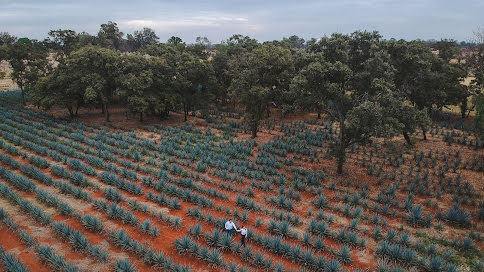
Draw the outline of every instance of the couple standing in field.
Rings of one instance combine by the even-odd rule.
[[[241,233],[241,243],[245,248],[245,239],[247,235],[247,230],[244,225],[242,228],[238,230],[237,229],[235,225],[230,218],[225,224],[225,228],[227,235],[227,236],[231,237],[232,236],[233,228],[236,231]]]

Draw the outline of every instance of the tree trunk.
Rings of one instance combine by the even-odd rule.
[[[67,107],[67,109],[69,113],[71,119],[75,118],[74,117],[74,113],[72,109],[72,107]]]
[[[185,123],[187,121],[188,113],[188,107],[185,103],[183,106],[184,112],[184,119]]]
[[[345,128],[344,119],[340,117],[340,127],[339,142],[337,148],[337,174],[342,174],[343,172],[343,167],[345,160],[345,155],[346,147],[345,140],[344,142],[345,137],[344,132],[345,134]]]
[[[258,122],[254,122],[252,125],[251,130],[252,128],[252,138],[256,138],[257,136],[258,126]]]
[[[461,118],[464,119],[466,118],[467,106],[467,96],[462,102],[461,107],[460,105],[461,111]]]
[[[339,151],[338,153],[337,160],[337,174],[342,174],[343,172],[343,166],[345,161],[344,150],[343,152]]]
[[[106,122],[110,122],[110,116],[108,108],[106,104],[104,102],[103,104],[103,109],[105,114],[106,120]]]
[[[21,88],[22,103],[22,104],[24,107],[26,103],[25,102],[25,93],[23,88]]]
[[[422,128],[422,133],[425,141],[426,140],[427,140],[426,132],[425,128]]]
[[[407,132],[406,131],[402,131],[404,132],[402,133],[408,145],[412,145],[411,142],[411,140]]]

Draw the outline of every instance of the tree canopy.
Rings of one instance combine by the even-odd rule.
[[[213,44],[207,37],[199,36],[194,44],[188,44],[174,35],[162,44],[153,29],[143,28],[125,36],[116,23],[110,21],[101,25],[97,35],[60,29],[51,31],[43,42],[22,38],[18,39],[7,33],[0,33],[0,57],[10,63],[13,71],[11,75],[22,91],[30,93],[31,102],[43,108],[64,107],[74,118],[82,107],[100,107],[109,123],[111,106],[116,103],[125,107],[126,118],[135,113],[141,121],[147,116],[167,117],[173,110],[183,112],[184,121],[197,112],[215,106],[229,106],[244,110],[244,124],[250,130],[252,137],[256,137],[262,121],[276,109],[287,115],[296,111],[315,112],[320,117],[323,113],[334,122],[338,137],[333,143],[330,153],[336,157],[338,173],[342,172],[348,148],[355,144],[366,144],[376,137],[392,137],[401,133],[408,144],[412,144],[411,134],[421,129],[424,135],[430,123],[430,117],[450,106],[461,106],[462,118],[468,110],[468,98],[471,94],[477,111],[475,119],[476,132],[482,128],[482,99],[484,46],[482,41],[467,45],[467,53],[453,40],[445,39],[431,43],[390,39],[385,41],[378,32],[356,31],[350,34],[336,33],[316,39],[305,40],[295,35],[276,41],[260,42],[248,36],[236,34],[218,44]],[[462,82],[469,76],[474,76],[471,86],[465,86]],[[483,38],[484,34],[478,32],[477,38]]]

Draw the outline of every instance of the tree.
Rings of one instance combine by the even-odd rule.
[[[140,55],[132,54],[134,55],[125,55],[121,57],[121,66],[120,64],[121,71],[117,79],[119,88],[117,92],[118,95],[123,98],[126,105],[129,110],[134,113],[138,113],[140,117],[140,121],[143,121],[143,113],[147,112],[150,108],[150,101],[154,100],[153,94],[150,92],[153,82],[153,75],[149,65],[149,59]]]
[[[245,55],[261,45],[256,40],[246,36],[238,35],[234,35],[216,46],[216,53],[212,60],[214,70],[217,81],[217,96],[222,104],[226,103],[229,97],[228,90],[231,84],[233,74],[230,69],[230,63],[237,63],[242,61],[242,58],[245,58]]]
[[[476,130],[477,134],[480,138],[484,140],[484,94],[481,93],[476,95],[473,98],[473,102],[475,106],[476,110],[476,114],[474,118],[474,123]]]
[[[38,81],[35,87],[31,92],[31,99],[33,104],[46,110],[50,109],[52,106],[57,105],[68,110],[71,119],[78,115],[78,111],[81,106],[85,105],[84,99],[85,91],[85,87],[83,81],[81,80],[82,76],[76,69],[77,68],[63,62],[58,65],[52,72]]]
[[[386,103],[392,96],[394,69],[390,62],[390,56],[383,49],[379,34],[375,32],[361,32],[357,31],[350,35],[334,34],[330,37],[324,37],[308,49],[315,54],[313,61],[306,66],[293,80],[290,88],[310,98],[304,102],[303,107],[312,100],[313,108],[319,108],[338,124],[338,137],[331,149],[332,153],[337,159],[337,172],[341,175],[346,157],[346,149],[355,143],[366,144],[373,136],[390,137],[401,131],[403,126],[394,116],[384,114],[390,112]]]
[[[456,41],[452,39],[440,39],[442,40],[436,42],[433,47],[437,50],[439,51],[439,57],[443,59],[444,61],[449,62],[453,59],[458,55],[460,49],[459,48]]]
[[[478,30],[474,32],[475,38],[473,45],[469,48],[469,52],[466,55],[466,61],[470,74],[473,78],[469,87],[470,92],[473,96],[474,106],[477,110],[478,104],[477,106],[476,102],[481,101],[484,88],[484,29],[479,28]],[[476,124],[481,124],[478,120]],[[481,118],[484,115],[480,114]]]
[[[8,61],[12,68],[11,77],[17,84],[21,91],[22,95],[22,104],[25,105],[25,92],[29,91],[36,83],[38,79],[44,75],[48,70],[47,50],[43,44],[35,40],[23,39],[19,39],[17,42],[7,47],[5,59]]]
[[[252,133],[252,137],[256,138],[260,120],[268,115],[270,104],[289,87],[289,82],[293,72],[293,63],[290,50],[270,43],[254,49],[249,53],[244,54],[240,59],[232,59],[229,66],[232,73],[232,80],[229,89],[233,100],[239,103],[245,108],[245,119],[248,123]]]
[[[108,123],[110,121],[109,106],[111,103],[117,87],[117,79],[120,73],[119,54],[115,51],[106,48],[102,48],[95,46],[86,46],[72,53],[67,60],[67,65],[73,74],[72,84],[82,87],[85,103],[100,103]]]
[[[448,105],[456,105],[467,99],[468,94],[467,90],[461,83],[463,79],[466,75],[465,71],[458,66],[445,61],[433,53],[428,45],[420,41],[390,40],[384,44],[387,51],[391,56],[391,62],[395,69],[395,75],[394,79],[395,87],[394,95],[399,99],[406,100],[422,115],[424,110],[429,114],[434,110],[439,110]],[[426,126],[422,126],[422,131],[426,140]],[[421,126],[427,123],[428,122],[421,122]]]
[[[86,32],[82,32],[78,34],[78,37],[79,47],[82,47],[90,45],[100,45],[100,39],[96,36],[94,36]]]
[[[196,38],[196,40],[195,44],[193,44],[187,47],[192,54],[193,54],[199,58],[204,60],[208,59],[209,54],[208,53],[208,48],[211,47],[211,44],[207,37],[200,37],[200,36]]]
[[[163,95],[165,101],[165,105],[168,106],[179,103],[182,106],[184,114],[184,120],[187,121],[190,112],[207,106],[213,99],[213,88],[215,81],[213,67],[209,61],[202,60],[188,51],[183,43],[167,43],[146,47],[141,52],[153,56],[161,57],[168,67],[166,73],[165,79],[158,82],[163,85],[170,95],[168,96]]]
[[[159,42],[159,38],[154,31],[150,28],[145,27],[140,31],[136,31],[132,34],[134,35],[128,34],[127,36],[127,40],[130,47],[134,51],[138,51],[140,48],[151,45],[156,44]]]
[[[212,96],[210,86],[215,81],[212,64],[206,61],[202,61],[198,58],[187,52],[183,52],[180,57],[180,61],[176,70],[176,75],[174,80],[176,88],[180,90],[181,101],[183,106],[184,115],[184,119],[186,122],[189,112],[207,106],[212,101],[211,96]]]
[[[181,38],[174,36],[170,37],[167,41],[168,45],[169,44],[177,45],[184,44],[183,40]]]
[[[0,47],[5,45],[5,46],[13,44],[17,39],[18,38],[12,35],[7,32],[0,32]]]
[[[385,111],[384,116],[390,116],[394,118],[399,123],[401,128],[401,132],[405,140],[408,145],[412,145],[409,133],[413,133],[419,128],[427,129],[431,123],[430,119],[425,109],[419,110],[412,106],[407,104],[405,100],[399,99],[399,97],[394,94],[388,97],[382,103],[386,105],[384,108]]]
[[[60,30],[52,30],[48,32],[49,38],[45,39],[44,42],[48,48],[52,49],[56,52],[58,60],[62,60],[72,52],[78,47],[79,37],[74,30],[64,30],[58,29]]]
[[[119,50],[123,42],[123,37],[124,33],[119,31],[119,29],[116,22],[108,21],[108,23],[104,24],[102,24],[98,33],[98,37],[101,43],[102,44],[109,47],[114,49]]]
[[[305,41],[304,39],[297,36],[297,35],[293,35],[288,38],[283,38],[283,42],[287,41],[289,43],[290,47],[294,48],[298,48],[300,49],[305,47]]]

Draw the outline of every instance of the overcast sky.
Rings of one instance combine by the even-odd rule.
[[[28,37],[43,39],[51,29],[71,29],[78,32],[85,31],[96,35],[101,24],[110,20],[117,22],[123,33],[130,33],[145,26],[153,28],[163,42],[171,36],[178,36],[187,42],[193,42],[197,36],[206,36],[215,44],[235,33],[248,35],[261,41],[279,39],[295,34],[304,38],[319,37],[336,32],[348,33],[357,30],[379,30],[385,38],[424,39],[452,38],[461,41],[468,41],[478,27],[484,27],[484,0],[337,0],[333,1],[299,0],[227,0],[223,1],[215,0],[132,0],[128,1],[122,0],[79,0],[75,1],[55,0],[0,0],[0,31],[7,31],[19,37]]]

